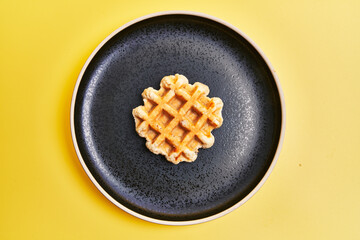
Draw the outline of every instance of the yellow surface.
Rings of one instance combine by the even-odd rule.
[[[20,1],[2,0],[0,4],[0,203],[0,239],[190,239],[277,239],[360,239],[360,79],[360,16],[360,1],[312,1],[230,1],[226,0],[218,1],[125,1],[113,0],[91,1]],[[73,87],[82,66],[91,52],[109,33],[132,19],[154,12],[175,9],[203,12],[220,18],[238,27],[257,43],[268,57],[276,69],[284,91],[287,110],[287,126],[284,145],[278,163],[267,182],[253,198],[237,210],[219,219],[198,225],[178,227],[157,225],[136,218],[115,207],[98,191],[88,178],[77,159],[71,140],[69,121],[69,111]]]

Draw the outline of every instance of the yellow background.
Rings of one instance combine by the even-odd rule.
[[[1,0],[0,5],[0,203],[0,239],[189,239],[295,239],[360,239],[360,65],[360,1],[341,0],[337,1],[244,1],[188,1],[131,1],[111,0],[51,1]],[[207,223],[197,225],[177,227],[159,225],[138,219],[120,210],[106,199],[91,182],[80,165],[73,147],[70,132],[69,114],[72,92],[78,75],[87,58],[94,49],[108,34],[129,21],[147,14],[166,10],[192,10],[212,15],[233,24],[255,41],[268,57],[277,71],[285,95],[287,123],[283,149],[275,169],[266,183],[247,203],[228,215]]]

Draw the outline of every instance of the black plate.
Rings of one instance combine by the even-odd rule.
[[[72,127],[74,143],[79,157],[87,173],[98,188],[115,204],[125,210],[141,218],[159,223],[190,224],[208,220],[222,215],[240,205],[250,197],[265,180],[274,164],[282,136],[283,123],[282,100],[276,78],[260,52],[238,31],[230,26],[201,15],[180,13],[176,14],[160,14],[138,20],[120,29],[108,37],[94,52],[85,65],[80,75],[74,92],[72,108]],[[182,163],[175,165],[167,161],[164,156],[151,153],[145,146],[145,139],[137,135],[131,109],[143,104],[141,93],[147,87],[159,88],[159,83],[163,76],[169,75],[179,73],[185,75],[191,83],[198,81],[209,86],[210,90],[209,97],[219,97],[224,101],[223,115],[224,121],[222,127],[213,131],[215,143],[210,149],[200,149],[197,160],[192,163]]]

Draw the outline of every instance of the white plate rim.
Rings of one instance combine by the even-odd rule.
[[[216,17],[203,13],[191,11],[175,10],[165,11],[152,13],[135,19],[123,25],[114,31],[103,40],[94,50],[88,58],[81,70],[75,85],[72,97],[70,111],[70,120],[71,134],[75,150],[79,160],[86,173],[92,182],[105,197],[115,205],[124,211],[134,216],[147,221],[159,224],[168,225],[189,225],[202,223],[219,218],[235,210],[246,202],[263,186],[273,170],[278,160],[283,144],[284,140],[286,119],[284,94],[279,81],[278,77],[274,68],[262,50],[257,46],[255,42],[239,29],[227,22]],[[261,180],[251,192],[241,200],[234,205],[227,209],[211,216],[199,219],[186,221],[171,221],[152,218],[138,213],[128,208],[121,204],[108,194],[96,180],[86,165],[84,159],[83,159],[78,146],[75,131],[74,119],[75,107],[75,102],[79,86],[84,73],[92,59],[101,48],[115,35],[126,28],[134,24],[143,20],[160,16],[164,16],[165,15],[187,15],[196,16],[215,21],[231,29],[237,33],[250,43],[262,57],[269,68],[275,81],[276,86],[279,93],[281,109],[281,120],[280,139],[273,159],[267,171]]]

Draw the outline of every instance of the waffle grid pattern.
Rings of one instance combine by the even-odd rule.
[[[142,96],[144,100],[144,106],[139,106],[133,110],[133,115],[135,119],[136,129],[139,135],[146,138],[146,145],[154,154],[163,154],[167,160],[175,164],[183,161],[190,162],[195,161],[199,147],[208,148],[214,144],[214,137],[211,133],[212,130],[221,126],[223,120],[221,114],[223,104],[220,98],[208,98],[209,88],[205,85],[197,82],[193,85],[189,84],[187,78],[182,75],[177,74],[169,76],[163,78],[160,85],[162,87],[158,91],[152,88],[148,88],[143,91]]]

